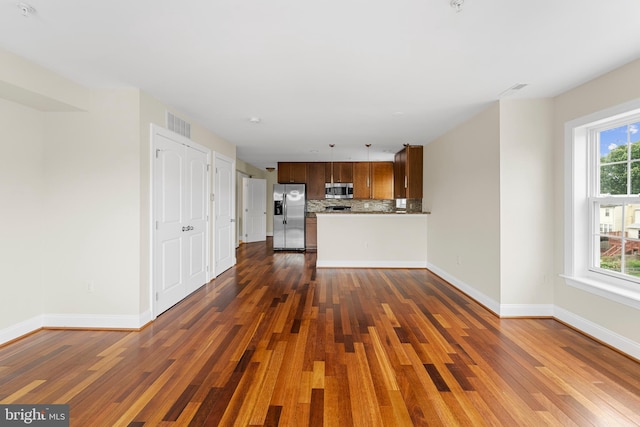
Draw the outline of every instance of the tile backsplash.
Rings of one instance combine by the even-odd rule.
[[[396,200],[377,200],[331,199],[326,199],[324,200],[307,200],[307,212],[324,212],[327,206],[350,206],[352,211],[359,212],[392,212],[396,211]],[[422,212],[422,199],[407,199],[406,206],[406,210],[409,212]]]

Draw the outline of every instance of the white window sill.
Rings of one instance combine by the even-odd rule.
[[[629,289],[624,287],[587,277],[582,277],[563,275],[559,275],[564,278],[566,283],[571,286],[600,296],[619,303],[638,309],[640,309],[640,284],[638,290]]]

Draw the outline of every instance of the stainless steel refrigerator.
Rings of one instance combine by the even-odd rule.
[[[305,250],[305,217],[306,211],[305,188],[305,184],[274,184],[274,191],[273,195],[274,205],[273,230],[273,246],[274,250]]]

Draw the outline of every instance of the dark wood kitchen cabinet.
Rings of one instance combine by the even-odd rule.
[[[420,199],[423,197],[423,146],[411,145],[407,145],[402,150],[395,154],[394,161],[394,192],[395,198]]]
[[[393,199],[394,191],[394,181],[393,162],[371,162],[371,198],[378,200],[386,200]]]
[[[307,178],[306,185],[307,199],[312,200],[323,200],[325,197],[325,169],[326,167],[324,162],[309,162],[307,165],[307,172],[306,174]]]
[[[354,186],[353,191],[354,199],[371,199],[371,162],[354,162],[354,177],[353,184]]]
[[[333,175],[333,183],[352,183],[354,178],[353,176],[354,162],[327,162],[325,168],[325,182],[332,182],[332,173]]]
[[[305,220],[305,242],[306,250],[311,251],[317,251],[317,217],[306,217]]]
[[[355,162],[353,170],[354,199],[365,199],[388,200],[394,198],[394,175],[393,162]]]
[[[307,179],[307,162],[278,162],[278,183],[306,183]]]

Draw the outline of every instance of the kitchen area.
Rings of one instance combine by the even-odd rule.
[[[296,250],[317,251],[317,267],[419,268],[425,268],[427,263],[426,250],[427,213],[422,210],[423,160],[423,146],[406,145],[394,155],[394,161],[370,162],[278,162],[277,181],[274,185],[273,214],[274,250]]]

